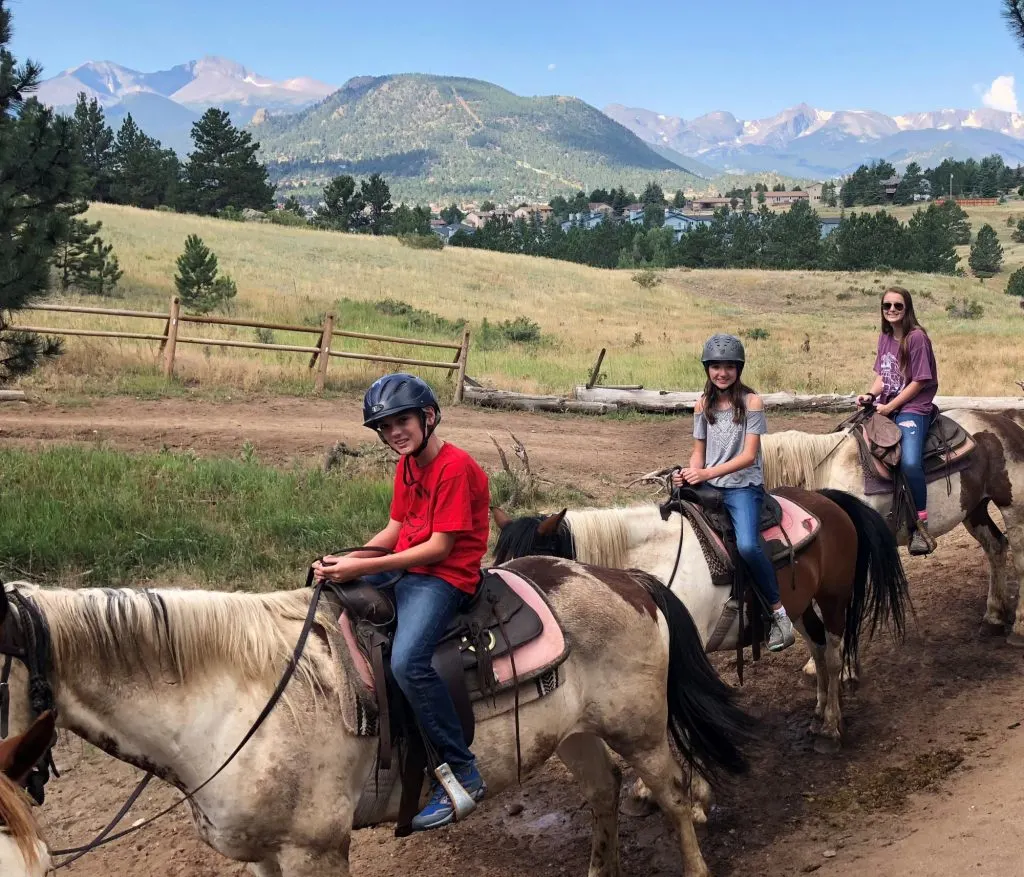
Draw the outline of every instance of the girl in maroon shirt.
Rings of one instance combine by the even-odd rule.
[[[874,367],[875,379],[868,393],[858,396],[857,403],[863,406],[874,405],[877,412],[894,419],[902,434],[900,467],[908,482],[918,515],[918,526],[912,535],[909,548],[911,554],[927,554],[932,549],[926,534],[928,516],[927,509],[927,489],[923,464],[923,449],[931,422],[936,412],[933,402],[938,386],[936,361],[929,336],[916,319],[911,294],[905,288],[893,286],[884,291],[881,302],[881,328]]]

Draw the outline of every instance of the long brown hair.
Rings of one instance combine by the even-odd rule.
[[[733,422],[738,424],[745,421],[746,413],[746,395],[755,392],[741,381],[741,377],[743,369],[743,363],[735,363],[737,367],[737,377],[733,384],[724,391],[720,390],[710,379],[710,365],[705,365],[705,370],[708,377],[702,394],[704,416],[708,423],[713,425],[716,421],[715,412],[715,406],[720,398],[727,398],[731,405]]]
[[[899,286],[890,286],[884,290],[880,299],[880,308],[885,296],[890,293],[895,293],[901,296],[905,305],[901,322],[902,334],[899,347],[898,362],[901,373],[907,379],[909,370],[909,358],[907,350],[907,343],[910,332],[916,329],[927,335],[925,328],[918,322],[914,308],[912,294],[906,289]],[[892,325],[884,318],[884,311],[881,316],[881,334],[894,335]]]

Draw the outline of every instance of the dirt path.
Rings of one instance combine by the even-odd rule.
[[[722,789],[702,845],[714,874],[788,877],[815,872],[833,877],[960,874],[1024,877],[1024,675],[1023,657],[997,640],[981,640],[975,634],[984,606],[986,575],[983,557],[964,532],[957,531],[928,559],[907,559],[917,617],[902,647],[879,637],[865,649],[863,684],[846,695],[847,737],[843,754],[833,758],[814,754],[807,731],[814,693],[798,671],[806,656],[801,648],[748,665],[741,699],[759,719],[763,741],[753,755],[752,776]],[[109,399],[84,407],[0,407],[0,441],[26,446],[59,442],[97,443],[125,449],[191,448],[203,454],[235,454],[250,440],[263,460],[318,459],[334,440],[364,441],[356,403],[277,399],[221,403]],[[484,877],[584,875],[589,851],[590,816],[565,770],[553,762],[518,789],[494,798],[464,825],[399,842],[386,827],[356,833],[351,861],[355,875],[445,877],[456,872]],[[498,458],[487,436],[509,427],[525,441],[537,469],[557,481],[572,480],[598,499],[615,494],[629,475],[680,458],[688,423],[680,419],[632,421],[499,413],[468,408],[446,412],[447,435],[494,467]],[[65,776],[52,782],[42,820],[54,845],[80,841],[99,828],[127,796],[137,772],[70,737],[56,756]],[[224,877],[246,872],[198,843],[185,815],[178,814],[138,836],[87,857],[68,871],[83,877],[168,877],[173,874]],[[622,820],[622,873],[664,877],[680,875],[676,839],[661,817]],[[127,817],[134,822],[174,798],[163,785],[145,795]],[[825,429],[832,417],[772,418],[772,428]],[[718,654],[714,660],[727,680],[735,682],[733,659]]]

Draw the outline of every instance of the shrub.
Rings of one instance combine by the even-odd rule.
[[[374,310],[387,316],[399,318],[409,329],[422,329],[447,334],[453,334],[461,331],[465,326],[465,320],[450,320],[434,313],[416,308],[401,300],[387,298],[373,303]]]
[[[499,323],[492,323],[485,318],[481,325],[478,337],[479,346],[485,349],[491,349],[504,346],[509,343],[538,343],[543,339],[540,327],[537,323],[525,316],[521,315],[511,320],[506,320]]]
[[[415,249],[438,250],[442,249],[444,244],[441,238],[432,232],[428,234],[408,233],[403,233],[396,236],[400,244]]]
[[[1024,298],[1024,268],[1020,268],[1011,274],[1006,290],[1006,294]],[[1024,306],[1024,301],[1021,305]]]
[[[274,224],[297,227],[305,227],[310,225],[305,217],[290,210],[282,209],[280,210],[275,210],[269,213],[269,221]]]
[[[662,281],[661,276],[653,269],[647,268],[633,274],[631,279],[643,289],[650,289],[659,285]]]
[[[750,340],[764,340],[770,338],[770,331],[760,327],[756,327],[751,329],[746,330],[741,333],[744,337]]]
[[[848,300],[852,298],[852,293],[848,292],[840,292],[836,294],[836,299],[840,301],[844,301]]]
[[[984,312],[983,306],[975,299],[968,300],[965,296],[962,300],[955,298],[947,305],[945,309],[950,318],[959,319],[978,319],[982,317]]]

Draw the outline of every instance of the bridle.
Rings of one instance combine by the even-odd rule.
[[[52,666],[49,629],[44,616],[34,602],[15,588],[5,592],[11,608],[0,630],[0,655],[5,656],[0,676],[0,738],[6,737],[9,729],[9,678],[13,659],[19,659],[28,670],[30,699],[33,719],[48,709],[57,712],[48,678]],[[317,609],[325,584],[323,580],[314,583],[314,572],[310,566],[305,585],[313,591],[302,629],[287,665],[267,703],[240,742],[215,771],[191,791],[183,791],[182,797],[156,814],[119,832],[111,833],[127,814],[154,776],[152,771],[147,772],[118,812],[98,835],[86,844],[70,848],[50,851],[51,856],[69,856],[50,870],[63,868],[95,849],[139,831],[189,801],[226,769],[254,735],[276,706],[296,669],[315,621]],[[41,806],[50,769],[59,778],[52,756],[56,735],[26,781],[27,791]],[[368,550],[386,554],[391,551],[371,545],[331,552],[337,554]],[[27,625],[20,620],[22,613],[28,621]]]

